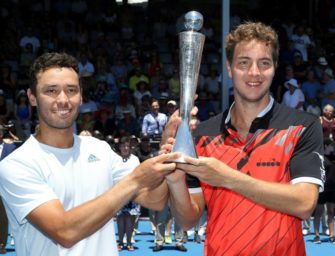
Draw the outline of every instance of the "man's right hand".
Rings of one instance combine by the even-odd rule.
[[[148,190],[153,189],[159,186],[165,179],[165,177],[176,169],[176,163],[172,162],[178,158],[180,154],[178,153],[165,153],[149,159],[143,162],[130,174],[130,178],[134,180],[137,184],[139,189],[147,188]]]
[[[166,144],[168,139],[170,138],[174,138],[176,134],[177,130],[178,127],[181,122],[181,118],[179,115],[179,110],[176,110],[170,117],[168,123],[165,125],[163,134],[162,135],[161,143],[160,144],[161,146]],[[197,119],[196,117],[198,112],[198,108],[195,106],[194,106],[191,111],[191,119],[189,125],[191,129],[192,130],[196,128],[197,123]]]

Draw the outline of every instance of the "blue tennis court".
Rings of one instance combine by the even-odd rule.
[[[139,229],[141,233],[135,236],[135,251],[130,251],[124,250],[120,252],[120,256],[129,256],[133,255],[140,256],[176,256],[180,255],[199,256],[203,255],[203,242],[200,244],[193,242],[193,235],[191,230],[189,233],[189,239],[185,246],[188,250],[187,252],[181,252],[176,250],[174,243],[168,245],[164,245],[164,250],[157,252],[153,252],[152,249],[154,246],[154,236],[151,232],[150,222],[146,219],[144,219],[139,221]],[[313,232],[305,237],[305,243],[307,251],[307,256],[335,256],[335,244],[329,243],[327,236],[321,235],[322,244],[314,244],[313,241],[314,236]],[[8,241],[7,251],[7,255],[13,256],[16,255],[15,250],[15,246],[10,245],[10,241]],[[203,240],[204,240],[204,236],[201,236]]]

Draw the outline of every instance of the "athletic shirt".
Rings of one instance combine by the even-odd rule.
[[[74,147],[64,149],[52,147],[38,142],[33,135],[26,142],[0,162],[0,192],[5,206],[12,232],[14,236],[17,255],[28,256],[42,255],[49,256],[89,256],[96,255],[103,256],[118,255],[115,236],[114,223],[112,219],[97,231],[80,241],[70,248],[64,248],[44,234],[27,220],[27,215],[36,208],[43,204],[52,200],[59,200],[66,211],[94,199],[109,189],[117,182],[133,170],[137,166],[129,166],[124,164],[121,157],[111,150],[110,146],[105,142],[89,136],[74,136]]]
[[[308,182],[317,184],[323,187],[324,174],[323,161],[322,129],[318,118],[310,114],[289,108],[274,102],[271,97],[271,102],[253,122],[250,131],[250,135],[246,141],[241,140],[236,130],[230,123],[230,112],[219,115],[200,124],[194,133],[196,144],[196,149],[199,156],[215,157],[236,170],[256,178],[270,182],[283,183],[291,183]],[[301,228],[301,220],[290,215],[269,209],[230,190],[222,187],[214,187],[201,181],[201,186],[208,211],[208,220],[206,232],[205,251],[205,256],[238,255],[259,255],[298,256],[306,254]],[[190,192],[197,191],[197,180],[189,176],[188,181]]]

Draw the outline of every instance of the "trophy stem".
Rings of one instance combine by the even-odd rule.
[[[184,157],[187,156],[194,157],[192,158],[197,158],[197,155],[194,144],[193,137],[190,130],[188,122],[188,119],[184,119],[179,126],[177,131],[175,143],[173,147],[172,152],[181,152],[181,156],[174,162],[185,163]]]

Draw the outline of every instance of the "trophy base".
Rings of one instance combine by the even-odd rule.
[[[180,163],[185,164],[189,164],[185,162],[187,161],[184,160],[184,155],[183,155],[181,156],[177,159],[170,161],[168,162]]]

